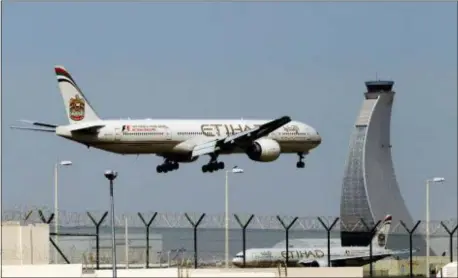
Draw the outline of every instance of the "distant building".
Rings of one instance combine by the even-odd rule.
[[[366,246],[370,243],[371,239],[360,219],[362,218],[369,227],[373,227],[378,220],[383,220],[386,214],[391,214],[393,218],[393,227],[402,219],[409,228],[413,228],[413,220],[408,211],[398,185],[392,161],[390,137],[390,126],[392,106],[395,93],[392,89],[394,82],[390,81],[370,81],[365,83],[367,89],[363,103],[355,124],[353,133],[350,140],[349,154],[346,163],[341,196],[341,238],[343,246],[355,245]],[[388,241],[387,248],[393,248],[408,247],[409,243],[407,239],[400,242]],[[424,253],[425,239],[416,237],[414,247],[423,248],[417,255]]]

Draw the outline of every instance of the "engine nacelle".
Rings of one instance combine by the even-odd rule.
[[[315,261],[304,263],[299,263],[301,266],[306,267],[328,267],[328,263],[327,260],[313,260]]]
[[[255,141],[251,145],[246,152],[249,158],[255,161],[262,162],[270,162],[276,160],[280,155],[281,150],[280,146],[277,141],[267,138],[261,138]]]

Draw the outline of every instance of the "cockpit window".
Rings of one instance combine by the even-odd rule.
[[[236,255],[235,258],[243,258],[243,255]]]

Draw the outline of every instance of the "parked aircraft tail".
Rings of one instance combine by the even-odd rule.
[[[60,66],[55,66],[55,72],[61,94],[62,95],[68,119],[71,124],[101,120],[97,114],[74,80],[69,73],[64,67]]]
[[[386,245],[391,226],[392,219],[392,215],[387,215],[383,221],[381,226],[380,228],[374,236],[371,243],[375,248],[381,248],[386,249]]]

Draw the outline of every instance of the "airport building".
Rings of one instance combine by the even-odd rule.
[[[370,227],[374,226],[378,220],[382,220],[388,214],[392,214],[394,226],[401,220],[411,229],[414,225],[412,217],[408,211],[397,182],[392,160],[390,137],[390,126],[392,109],[395,93],[392,89],[395,82],[389,81],[369,81],[365,83],[367,90],[364,94],[365,97],[351,136],[348,156],[345,167],[341,197],[341,239],[344,246],[354,245],[367,246],[371,239],[361,219]],[[402,246],[392,241],[387,243],[388,248],[408,247],[408,240],[403,240]],[[415,247],[425,249],[425,241],[423,237],[415,239]],[[424,249],[419,252],[424,254]]]

